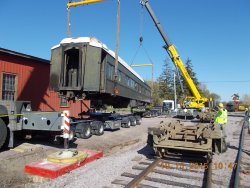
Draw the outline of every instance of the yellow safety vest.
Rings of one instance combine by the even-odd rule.
[[[215,123],[222,124],[226,124],[227,122],[227,110],[225,109],[221,110],[223,111],[218,111],[215,117]]]

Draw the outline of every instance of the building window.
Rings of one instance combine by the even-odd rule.
[[[16,78],[16,75],[3,73],[2,86],[2,100],[7,100],[14,101],[15,99]]]
[[[63,107],[68,107],[68,102],[66,98],[62,97],[60,99],[60,106]]]

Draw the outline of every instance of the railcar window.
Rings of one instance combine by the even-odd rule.
[[[121,82],[124,84],[126,84],[125,79],[125,75],[122,71],[121,74]]]
[[[135,82],[132,78],[131,81],[131,88],[135,89],[134,88],[135,86]]]
[[[139,86],[139,93],[143,92],[142,91],[142,88],[140,84]]]
[[[135,83],[134,87],[137,92],[138,90],[138,83]]]
[[[113,67],[111,64],[107,63],[106,73],[106,77],[107,79],[111,79],[112,81]]]
[[[121,82],[122,78],[122,73],[119,69],[118,74],[118,81]]]
[[[128,87],[129,85],[129,79],[127,75],[125,75],[125,83]]]

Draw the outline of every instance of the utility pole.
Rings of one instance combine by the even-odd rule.
[[[71,25],[70,20],[70,8],[73,7],[84,5],[88,5],[93,3],[97,3],[105,1],[106,0],[84,0],[73,2],[71,1],[73,0],[68,0],[67,7],[67,37],[70,37],[71,33],[70,28]]]
[[[174,70],[174,108],[176,111],[177,107],[177,101],[176,88],[176,74]]]

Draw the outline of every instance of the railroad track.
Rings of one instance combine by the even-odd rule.
[[[241,126],[242,129],[239,127],[232,141],[233,145],[229,148],[230,151],[225,153],[213,155],[213,159],[209,161],[207,156],[189,155],[169,155],[162,159],[159,158],[147,159],[140,161],[131,169],[121,174],[119,178],[115,179],[112,183],[112,188],[119,187],[131,188],[138,187],[154,188],[158,187],[162,188],[167,187],[220,187],[232,188],[244,187],[250,188],[250,134],[248,133],[248,129],[246,121],[236,122],[236,126]]]
[[[240,138],[238,150],[237,159],[236,158],[237,167],[234,172],[234,188],[243,187],[248,187],[250,188],[250,130],[249,125],[247,121],[244,121],[240,134]]]
[[[162,159],[158,158],[152,159],[148,159],[140,162],[136,165],[132,167],[132,172],[125,172],[121,174],[120,178],[113,181],[112,184],[122,186],[126,188],[143,187],[149,188],[162,187],[196,187],[212,187],[212,163],[207,160],[208,159],[203,157],[197,156],[179,156],[171,155]],[[219,181],[213,181],[213,184],[219,185],[223,185],[223,182]]]

